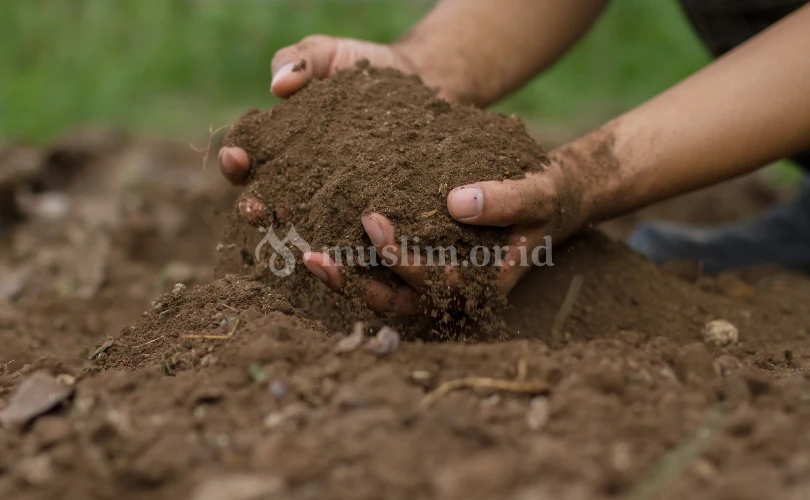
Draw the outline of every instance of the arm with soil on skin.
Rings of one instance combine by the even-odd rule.
[[[810,146],[810,4],[686,80],[655,98],[611,122],[596,132],[556,150],[552,155],[566,169],[570,169],[581,186],[584,213],[589,221],[594,223],[636,210],[649,204],[745,174],[771,162],[792,155]]]
[[[557,244],[584,226],[641,208],[646,205],[749,172],[771,161],[799,152],[810,145],[810,87],[810,4],[700,72],[652,100],[618,118],[601,129],[552,152],[546,171],[528,174],[523,180],[482,182],[456,188],[448,195],[448,210],[455,219],[468,225],[512,226],[512,243],[523,235],[526,247],[533,247],[549,234]],[[412,286],[391,290],[376,282],[368,284],[365,297],[371,307],[381,313],[408,314],[420,310],[419,291],[427,276],[423,267],[407,265],[390,267]],[[363,215],[362,225],[377,248],[396,247],[394,226],[380,214]],[[340,271],[326,255],[313,254],[304,256],[305,265],[337,292],[343,287]],[[528,268],[504,265],[501,269],[501,293],[508,293]],[[458,282],[459,274],[453,268],[447,273],[449,287]],[[519,248],[510,242],[510,253]]]

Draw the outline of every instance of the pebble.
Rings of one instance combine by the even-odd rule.
[[[384,326],[377,334],[375,338],[370,340],[365,346],[364,349],[377,355],[384,355],[396,351],[400,343],[400,334],[396,331],[389,327]]]
[[[703,341],[708,344],[720,347],[736,344],[739,340],[739,333],[737,327],[731,323],[725,320],[714,320],[705,324],[702,333]]]
[[[270,394],[276,399],[283,399],[289,392],[286,384],[282,381],[278,380],[275,380],[270,383],[269,390]]]
[[[550,417],[550,410],[548,398],[544,397],[537,397],[531,400],[530,409],[526,416],[526,422],[529,429],[535,431],[540,429],[546,425]]]
[[[67,373],[63,373],[56,376],[56,381],[66,386],[71,387],[75,385],[76,381],[75,377]]]

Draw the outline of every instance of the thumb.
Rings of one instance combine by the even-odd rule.
[[[524,179],[514,180],[480,182],[455,188],[448,194],[447,205],[450,215],[458,221],[466,224],[494,226],[529,225],[545,222],[557,205],[557,194],[550,186],[547,177],[541,173],[529,173]]]
[[[273,76],[270,89],[273,94],[281,98],[287,98],[302,88],[306,82],[312,78],[322,79],[328,77],[336,52],[337,40],[331,37],[322,35],[313,35],[305,38],[297,44],[283,48],[276,52],[271,65]]]

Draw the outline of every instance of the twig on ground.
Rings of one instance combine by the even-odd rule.
[[[193,335],[182,335],[181,338],[188,339],[195,339],[218,340],[226,340],[231,338],[235,333],[240,322],[239,318],[236,318],[233,323],[233,325],[228,333],[224,335],[213,335],[209,334]]]
[[[545,381],[531,381],[509,380],[498,379],[482,377],[469,377],[443,383],[436,389],[425,396],[421,403],[421,407],[424,409],[428,408],[440,399],[452,391],[464,388],[472,388],[489,389],[520,394],[528,394],[532,395],[550,393],[550,385]]]
[[[220,305],[238,314],[241,312],[237,309],[224,303],[220,303]]]
[[[199,153],[204,153],[203,160],[203,168],[207,170],[207,163],[209,156],[213,138],[217,133],[226,128],[232,126],[232,124],[227,124],[214,129],[213,130],[213,126],[209,126],[209,136],[207,144],[204,148],[196,148],[193,144],[189,144],[189,147],[193,150]]]
[[[572,311],[584,280],[584,278],[580,273],[573,277],[564,300],[552,324],[551,333],[552,344],[555,344],[562,340],[562,329],[566,320]]]
[[[7,375],[9,372],[9,365],[11,365],[16,360],[11,360],[9,361],[4,363],[0,363],[0,375]]]
[[[92,360],[102,353],[109,349],[114,343],[114,339],[108,339],[87,358],[88,360]]]
[[[157,341],[165,337],[165,335],[161,335],[161,336],[155,338],[142,344],[133,347],[132,349],[138,349],[144,347]]]
[[[632,500],[652,500],[660,497],[662,493],[688,469],[699,461],[704,450],[712,443],[711,438],[721,432],[726,424],[720,415],[714,410],[710,410],[694,434],[683,442],[670,450],[649,467],[647,473],[638,480],[635,485],[627,494],[626,498]]]

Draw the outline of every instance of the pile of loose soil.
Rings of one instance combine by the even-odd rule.
[[[545,159],[543,150],[530,138],[520,120],[487,113],[479,109],[451,104],[435,97],[435,91],[424,86],[419,79],[391,69],[371,69],[361,64],[355,69],[341,71],[333,78],[312,83],[288,100],[264,112],[248,111],[233,127],[223,144],[242,147],[252,160],[252,176],[243,195],[243,200],[258,200],[262,206],[250,213],[251,224],[271,228],[282,236],[292,227],[314,249],[338,247],[369,248],[371,244],[361,225],[361,214],[379,212],[393,222],[400,238],[405,237],[411,246],[456,248],[460,264],[470,261],[470,250],[478,245],[490,249],[507,245],[505,229],[458,224],[449,216],[445,198],[453,187],[486,180],[520,179],[529,171],[542,170]],[[457,295],[451,296],[439,276],[426,291],[438,319],[446,324],[455,320],[445,312],[461,304],[467,316],[478,323],[479,330],[487,330],[505,304],[497,289],[498,268],[491,266],[459,266],[463,283]],[[350,281],[357,276],[386,276],[393,282],[393,273],[356,266],[345,268]]]
[[[304,313],[295,309],[284,297],[273,292],[254,277],[230,275],[206,285],[196,287],[190,290],[181,284],[176,285],[173,291],[162,295],[153,301],[151,311],[143,312],[143,318],[138,324],[127,327],[117,339],[106,349],[103,356],[95,357],[93,368],[97,370],[117,370],[156,366],[170,374],[179,370],[188,369],[215,362],[214,348],[237,335],[240,328],[248,319],[271,315],[288,325],[326,333],[324,328],[317,322],[303,318]]]
[[[22,499],[333,499],[420,498],[440,500],[614,499],[807,498],[810,491],[810,310],[810,278],[776,269],[761,268],[708,277],[696,266],[654,267],[622,245],[591,231],[555,249],[555,267],[533,269],[510,295],[509,341],[480,343],[403,341],[390,353],[337,350],[346,333],[313,320],[324,311],[295,306],[310,291],[268,287],[263,268],[213,281],[204,271],[218,240],[209,214],[212,206],[232,207],[236,196],[216,175],[176,149],[141,141],[89,141],[73,138],[53,148],[32,153],[46,163],[10,183],[18,216],[6,222],[0,243],[0,411],[4,426],[23,400],[31,422],[0,429],[0,498]],[[720,320],[732,323],[738,331],[737,341],[720,346],[702,336],[705,323]],[[575,277],[582,279],[580,292],[555,338],[550,328]],[[710,207],[725,193],[755,209],[762,201],[743,190],[713,190]],[[31,390],[33,379],[49,380],[46,394]],[[705,220],[722,214],[699,213]]]

